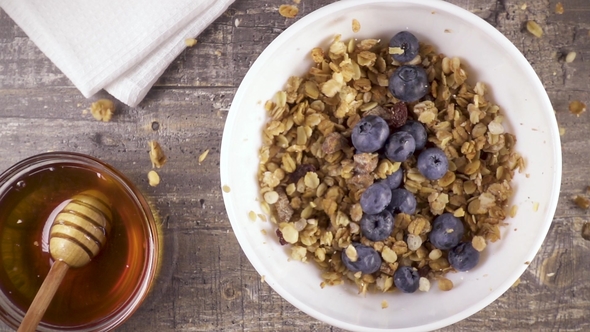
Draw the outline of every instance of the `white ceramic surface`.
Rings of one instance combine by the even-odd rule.
[[[250,262],[276,292],[299,309],[316,318],[338,327],[350,330],[375,331],[430,330],[450,325],[479,311],[503,294],[527,268],[526,262],[532,261],[543,241],[553,218],[557,202],[561,177],[561,154],[558,129],[551,104],[538,77],[521,53],[499,32],[483,20],[463,9],[442,1],[365,0],[336,2],[301,18],[273,41],[254,63],[236,93],[224,129],[221,153],[221,185],[230,187],[230,191],[223,194],[227,212],[237,239]],[[387,40],[395,33],[408,28],[422,41],[434,44],[443,54],[459,57],[466,63],[471,82],[482,81],[490,88],[494,100],[505,114],[508,130],[518,137],[517,150],[523,154],[527,163],[526,174],[519,174],[513,182],[516,192],[511,202],[519,206],[517,216],[506,220],[510,225],[502,229],[502,240],[488,246],[479,265],[471,271],[448,275],[456,287],[450,292],[440,292],[434,284],[432,291],[425,293],[403,294],[399,292],[371,294],[361,298],[353,285],[320,288],[320,274],[315,265],[288,260],[287,246],[279,246],[271,224],[247,219],[249,211],[260,213],[256,176],[262,128],[267,119],[262,105],[285,85],[288,76],[303,74],[311,64],[309,52],[315,46],[328,46],[335,34],[342,34],[344,39],[378,37]],[[353,17],[361,22],[361,30],[357,34],[350,31]],[[389,308],[381,309],[382,300],[388,301]],[[532,206],[539,203],[537,211]]]

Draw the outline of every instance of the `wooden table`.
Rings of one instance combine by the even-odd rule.
[[[233,330],[266,331],[340,331],[306,315],[285,301],[261,280],[242,252],[233,234],[222,202],[218,168],[223,126],[233,95],[248,69],[266,46],[287,27],[307,13],[334,1],[330,0],[301,0],[299,16],[292,20],[278,15],[278,7],[288,0],[238,0],[199,37],[197,46],[187,49],[174,61],[140,105],[132,108],[117,103],[117,112],[110,123],[97,122],[86,110],[92,101],[109,96],[104,91],[87,101],[67,79],[36,47],[4,12],[0,12],[0,171],[22,159],[49,150],[68,150],[96,156],[119,169],[137,184],[155,206],[163,221],[166,247],[164,267],[153,292],[137,313],[121,327],[121,331],[229,331]],[[520,330],[590,330],[590,244],[581,237],[581,227],[589,218],[589,212],[574,206],[572,196],[585,193],[590,181],[590,113],[577,117],[569,113],[567,104],[574,99],[590,103],[590,3],[586,0],[562,0],[564,14],[555,14],[556,0],[451,0],[456,4],[473,12],[491,23],[511,40],[531,63],[547,89],[563,134],[563,181],[559,205],[550,232],[536,258],[520,279],[520,283],[482,311],[443,331]],[[170,160],[159,172],[163,182],[157,187],[149,187],[146,175],[151,168],[148,153],[149,140],[158,140]],[[524,28],[525,21],[533,19],[539,23],[545,32],[542,38],[531,37]],[[565,63],[564,55],[572,51],[578,52],[574,62]],[[196,160],[205,149],[210,151],[201,165]],[[0,331],[10,331],[8,327],[1,325]]]

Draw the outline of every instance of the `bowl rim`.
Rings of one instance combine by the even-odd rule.
[[[526,58],[508,38],[486,21],[465,9],[450,3],[438,0],[367,0],[361,1],[346,0],[329,4],[317,9],[301,18],[286,29],[270,43],[257,58],[244,77],[235,95],[227,117],[223,133],[220,154],[220,182],[222,186],[228,182],[232,166],[230,157],[227,152],[233,134],[231,126],[226,125],[234,122],[239,111],[238,106],[245,95],[247,86],[267,60],[282,44],[296,34],[301,28],[335,11],[374,4],[389,3],[394,3],[431,6],[433,10],[440,10],[449,12],[482,30],[482,32],[496,41],[508,53],[508,57],[515,60],[525,71],[526,75],[532,79],[531,83],[534,93],[542,98],[540,103],[548,106],[552,109],[550,100],[538,76]],[[315,310],[293,297],[270,275],[266,274],[260,258],[251,250],[246,250],[242,246],[245,242],[244,235],[237,223],[238,218],[231,209],[232,203],[229,195],[222,191],[227,213],[233,230],[242,250],[258,273],[265,276],[265,282],[282,297],[300,310],[313,317],[328,324],[349,330],[378,331],[399,331],[430,330],[444,327],[458,322],[472,315],[486,307],[505,293],[529,266],[524,264],[518,269],[513,271],[507,279],[489,295],[483,298],[474,305],[444,319],[435,322],[408,328],[389,329],[375,328],[369,328],[340,321]],[[551,194],[547,203],[548,213],[544,217],[545,221],[533,246],[528,253],[528,262],[532,261],[538,252],[546,237],[554,217],[559,197],[562,172],[562,158],[561,147],[556,118],[552,115],[549,119],[551,126],[550,136],[553,142],[552,147],[555,157],[553,161],[555,167],[551,178],[556,187]]]

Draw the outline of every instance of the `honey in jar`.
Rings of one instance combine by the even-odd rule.
[[[55,217],[73,195],[86,190],[98,190],[110,199],[113,218],[105,246],[86,266],[69,269],[45,314],[39,327],[40,330],[52,330],[81,329],[92,331],[106,331],[117,327],[135,310],[145,297],[156,274],[158,263],[158,229],[148,204],[134,186],[116,170],[94,158],[78,154],[57,152],[38,155],[23,161],[12,167],[0,176],[0,318],[13,327],[18,326],[53,263],[49,250],[49,231]]]

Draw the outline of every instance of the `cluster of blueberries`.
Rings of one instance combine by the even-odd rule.
[[[403,162],[413,155],[417,153],[417,167],[423,176],[430,180],[440,179],[448,171],[448,160],[444,152],[438,147],[425,148],[427,141],[427,132],[423,125],[417,121],[409,120],[402,126],[393,131],[382,117],[370,115],[361,119],[354,127],[351,136],[352,143],[358,153],[371,153],[378,152],[383,156],[394,162]],[[372,241],[383,241],[391,235],[394,225],[394,216],[399,213],[413,215],[416,211],[416,198],[412,193],[400,186],[403,180],[403,171],[401,166],[396,172],[368,187],[361,196],[360,203],[363,213],[360,225],[363,236]],[[475,267],[479,260],[479,252],[472,247],[471,242],[461,242],[464,234],[463,222],[450,213],[445,213],[434,218],[429,238],[430,243],[440,250],[448,250],[448,260],[451,266],[459,271],[466,271]],[[414,102],[425,96],[429,88],[427,76],[423,68],[418,66],[402,65],[390,76],[389,91],[397,98],[405,102]],[[342,255],[343,264],[352,272],[373,273],[379,270],[382,262],[380,254],[371,247],[358,243],[352,243],[357,253],[357,259],[353,263],[343,250]],[[417,55],[419,46],[417,38],[406,30],[395,35],[390,42],[390,47],[398,47],[404,50],[404,54],[392,54],[393,58],[400,62],[408,62]],[[404,292],[411,293],[418,289],[420,276],[417,270],[408,266],[400,266],[393,275],[395,286]]]

